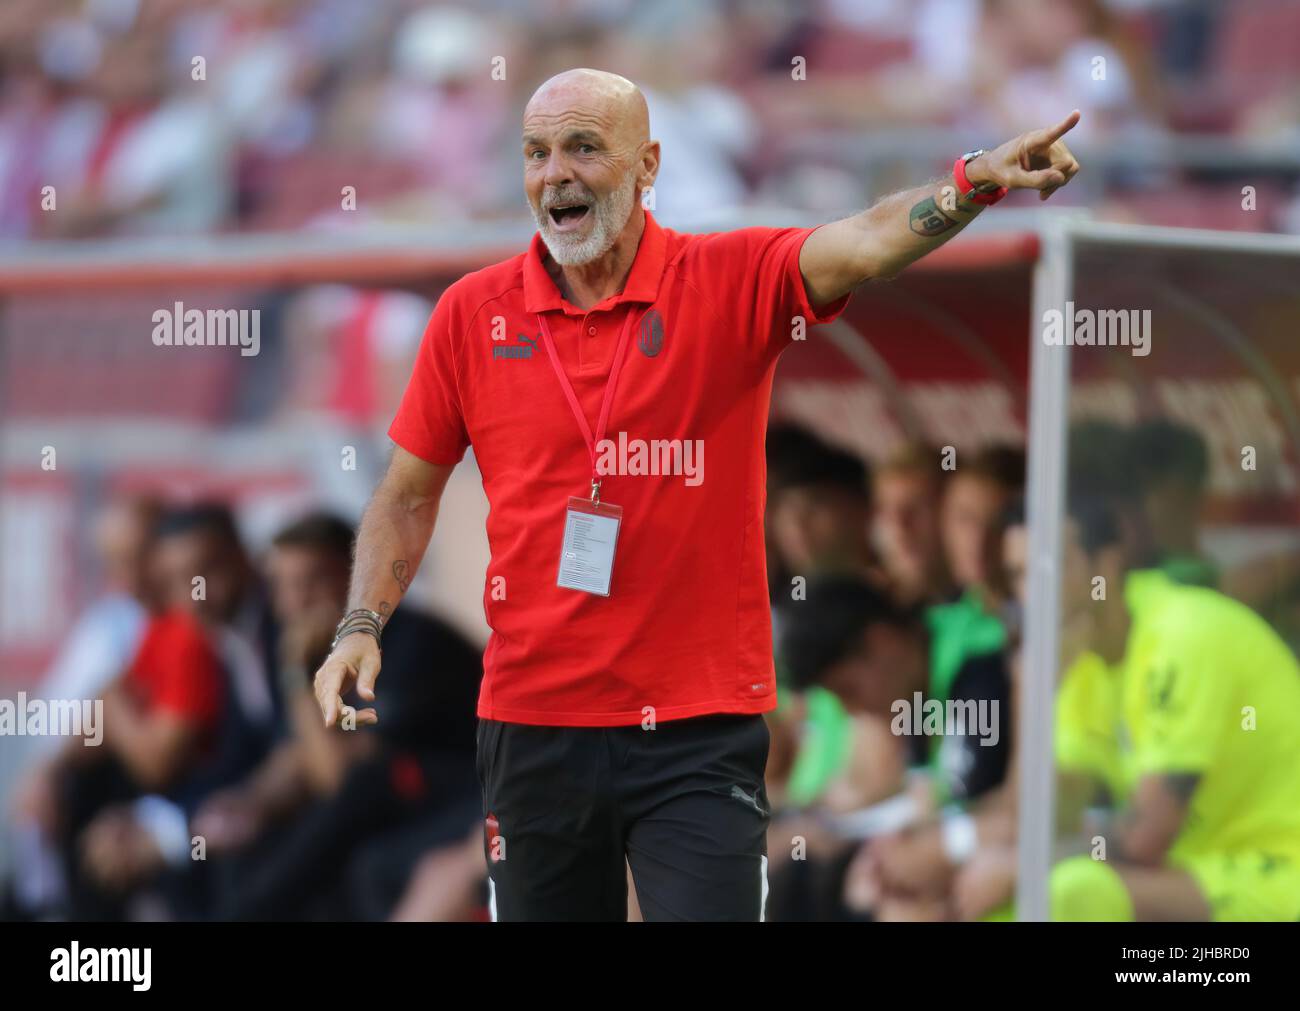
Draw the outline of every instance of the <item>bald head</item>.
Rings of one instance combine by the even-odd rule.
[[[525,133],[531,118],[544,120],[565,113],[589,116],[633,146],[650,140],[648,106],[640,89],[631,81],[617,74],[586,68],[575,68],[553,76],[536,90],[525,109],[524,115]]]
[[[654,184],[659,164],[659,145],[650,139],[648,106],[638,86],[619,75],[585,68],[566,71],[549,79],[537,89],[525,108],[523,118],[523,150],[525,161],[525,189],[542,237],[556,263],[567,266],[587,264],[609,252],[621,236],[636,236],[645,218],[636,203],[637,194]]]

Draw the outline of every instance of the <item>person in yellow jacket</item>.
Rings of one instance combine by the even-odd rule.
[[[1104,503],[1075,501],[1064,533],[1062,626],[1067,664],[1056,699],[1054,751],[1058,772],[1057,824],[1086,805],[1107,804],[1109,822],[1077,834],[1087,853],[1060,860],[1050,874],[1051,913],[1055,920],[1300,920],[1300,663],[1275,631],[1248,607],[1213,590],[1182,584],[1160,570],[1128,571],[1118,520]],[[956,878],[954,907],[959,919],[1013,919],[1014,846],[982,846]],[[1014,583],[1027,558],[1023,520],[1005,531],[1005,559]]]
[[[1080,654],[1063,680],[1057,710],[1057,760],[1064,770],[1087,773],[1110,794],[1117,813],[1089,842],[1089,853],[1059,862],[1051,873],[1052,918],[1064,920],[1300,920],[1300,666],[1291,650],[1262,618],[1244,605],[1210,589],[1179,584],[1158,570],[1128,571],[1121,541],[1103,503],[1078,503],[1065,527],[1062,624],[1090,623],[1089,650]],[[1095,600],[1101,587],[1123,587],[1122,593]],[[1109,711],[1114,733],[1103,734]]]

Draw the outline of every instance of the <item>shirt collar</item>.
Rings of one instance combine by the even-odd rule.
[[[625,302],[653,303],[657,297],[666,259],[666,236],[651,214],[646,210],[644,228],[624,290],[598,304],[607,307]],[[565,301],[543,263],[547,250],[539,233],[535,233],[525,256],[523,267],[525,306],[529,313],[553,311],[580,312]]]

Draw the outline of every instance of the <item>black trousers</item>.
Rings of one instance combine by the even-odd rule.
[[[545,727],[482,720],[478,732],[478,771],[483,791],[486,852],[494,919],[505,921],[626,921],[627,913],[626,859],[645,921],[757,921],[763,918],[766,895],[766,830],[771,816],[763,781],[770,737],[762,716],[719,715],[665,722],[648,731],[639,726],[602,728]]]

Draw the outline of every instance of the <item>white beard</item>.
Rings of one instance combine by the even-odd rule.
[[[595,219],[591,233],[584,238],[556,233],[549,212],[530,205],[541,236],[553,260],[561,266],[574,266],[584,264],[603,256],[614,244],[630,218],[636,197],[635,173],[629,172],[620,188],[590,203],[590,212]]]

